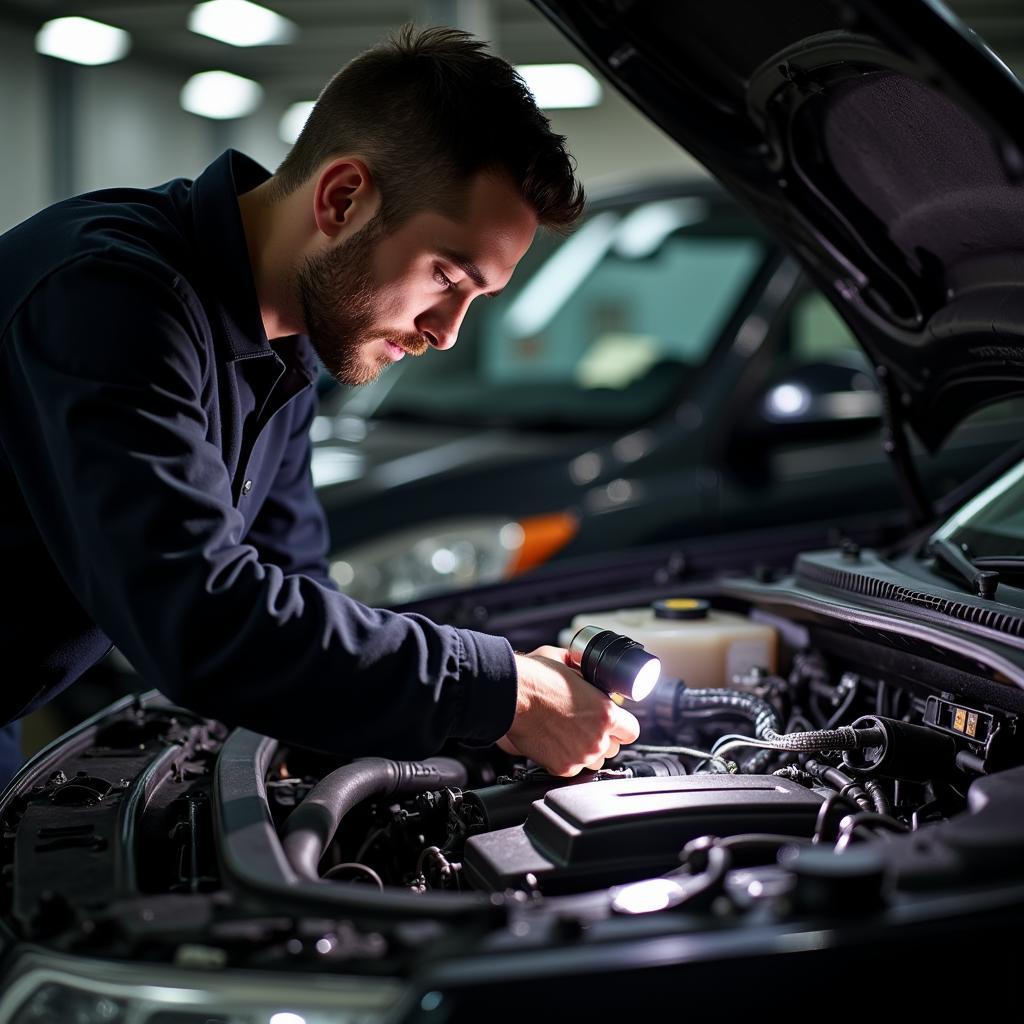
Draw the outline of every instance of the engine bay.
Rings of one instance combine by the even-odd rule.
[[[1006,653],[989,646],[980,658],[965,635],[922,633],[897,615],[859,619],[851,602],[823,601],[785,581],[736,579],[701,590],[728,639],[700,664],[720,667],[697,688],[666,672],[648,699],[631,707],[642,723],[641,737],[598,770],[563,779],[497,749],[452,745],[424,762],[366,758],[347,762],[193,715],[152,694],[115,705],[34,761],[4,805],[4,927],[21,940],[90,955],[228,967],[397,972],[436,980],[471,962],[473,983],[508,984],[513,951],[532,973],[571,970],[617,972],[650,956],[635,945],[699,935],[699,944],[675,946],[666,963],[705,962],[711,945],[725,958],[815,938],[822,950],[872,946],[881,934],[925,959],[951,935],[992,934],[994,912],[1009,930],[1024,902],[1024,760],[1020,732],[1024,694]],[[555,640],[581,616],[602,620],[601,610],[568,603],[538,608],[522,623],[523,634]],[[646,616],[652,601],[623,606]],[[652,602],[673,596],[659,587]]]
[[[778,670],[757,660],[776,661],[766,644],[744,640],[716,651],[720,685],[692,688],[676,676],[664,676],[647,702],[629,706],[642,722],[641,738],[598,771],[563,779],[495,752],[469,752],[423,763],[439,775],[393,782],[403,769],[394,762],[366,758],[322,774],[298,752],[282,752],[268,771],[267,796],[286,855],[302,877],[414,892],[482,892],[536,898],[606,891],[610,913],[626,913],[633,900],[645,908],[644,885],[675,906],[708,862],[709,849],[729,851],[718,894],[732,901],[736,894],[731,872],[742,868],[749,892],[769,893],[775,902],[784,888],[798,885],[800,859],[861,848],[879,852],[874,871],[879,885],[893,840],[940,825],[972,812],[968,790],[995,767],[1020,765],[1019,691],[943,663],[943,688],[936,689],[921,653],[880,648],[866,637],[854,642],[847,632],[779,621],[775,615],[754,610],[752,614],[718,613],[771,632],[778,643]],[[901,857],[901,872],[926,874],[936,866]],[[772,885],[762,885],[749,873],[760,866],[772,876]],[[639,621],[643,608],[617,612],[618,619]],[[350,794],[370,787],[376,795],[358,804]],[[1004,689],[1001,703],[978,700]],[[795,866],[780,875],[780,862]]]

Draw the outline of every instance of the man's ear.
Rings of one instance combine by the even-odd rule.
[[[318,176],[314,191],[314,217],[318,230],[329,239],[333,240],[343,233],[350,234],[362,227],[375,215],[379,206],[379,195],[367,165],[357,157],[340,157],[327,164]]]

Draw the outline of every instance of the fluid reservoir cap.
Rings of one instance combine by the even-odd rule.
[[[662,619],[685,620],[693,620],[706,618],[710,609],[710,604],[707,600],[694,598],[670,598],[653,602],[652,607],[655,618]]]

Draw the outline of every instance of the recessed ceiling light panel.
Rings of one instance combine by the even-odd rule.
[[[601,83],[584,67],[563,62],[562,65],[520,65],[516,70],[521,76],[540,107],[548,111],[573,106],[596,106],[601,100]]]
[[[262,100],[264,89],[256,82],[223,70],[201,72],[191,77],[182,89],[180,96],[180,104],[186,111],[212,119],[232,119],[246,116],[256,110]]]
[[[195,6],[189,14],[188,26],[191,31],[228,44],[241,47],[284,44],[293,41],[297,35],[297,28],[294,23],[271,10],[248,0],[209,0]]]
[[[516,69],[534,96],[538,106],[545,109],[594,107],[602,100],[602,88],[597,79],[581,65],[570,63],[557,64],[541,64],[519,65]]]
[[[129,51],[131,42],[129,34],[122,29],[90,19],[76,16],[70,16],[50,20],[43,24],[36,35],[35,50],[41,54],[85,65],[95,66],[113,62],[123,58]]]

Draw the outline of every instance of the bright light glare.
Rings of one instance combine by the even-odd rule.
[[[522,546],[525,540],[525,532],[522,526],[518,523],[514,522],[510,522],[501,527],[499,534],[499,542],[503,549],[510,551],[518,551]]]
[[[544,109],[593,107],[600,103],[602,96],[601,84],[590,72],[578,64],[565,63],[561,64],[540,64],[520,65],[515,68],[526,83],[538,106]]]
[[[306,1024],[305,1018],[298,1014],[290,1012],[279,1012],[272,1015],[269,1020],[268,1024]]]
[[[430,560],[432,568],[439,574],[446,575],[454,572],[458,564],[458,560],[454,552],[448,548],[441,547],[434,552]]]
[[[256,82],[228,72],[219,70],[199,73],[191,77],[181,91],[180,102],[183,109],[194,114],[214,119],[229,119],[243,117],[253,112],[260,104],[263,94],[262,87]]]
[[[123,58],[129,51],[131,42],[129,34],[123,30],[91,19],[80,17],[63,17],[45,22],[36,35],[35,48],[38,53],[85,65],[95,66],[113,62]]]
[[[342,589],[351,584],[355,577],[354,569],[350,563],[344,560],[338,560],[331,563],[329,571],[331,577]]]
[[[769,411],[777,417],[793,417],[806,412],[810,405],[811,396],[806,388],[792,383],[779,384],[769,393],[767,401]]]
[[[632,687],[631,699],[635,701],[643,701],[654,689],[660,677],[661,667],[660,661],[656,657],[643,666],[637,674]]]
[[[304,101],[291,104],[280,119],[278,130],[280,139],[288,144],[293,144],[298,138],[314,106],[314,101]]]
[[[295,24],[271,10],[246,0],[210,0],[195,6],[189,14],[188,27],[191,31],[231,45],[242,47],[288,43],[296,37],[297,31]]]
[[[667,878],[651,878],[623,887],[615,896],[612,903],[613,909],[621,913],[636,914],[651,913],[667,909],[677,903],[683,894],[683,890],[679,883]]]

